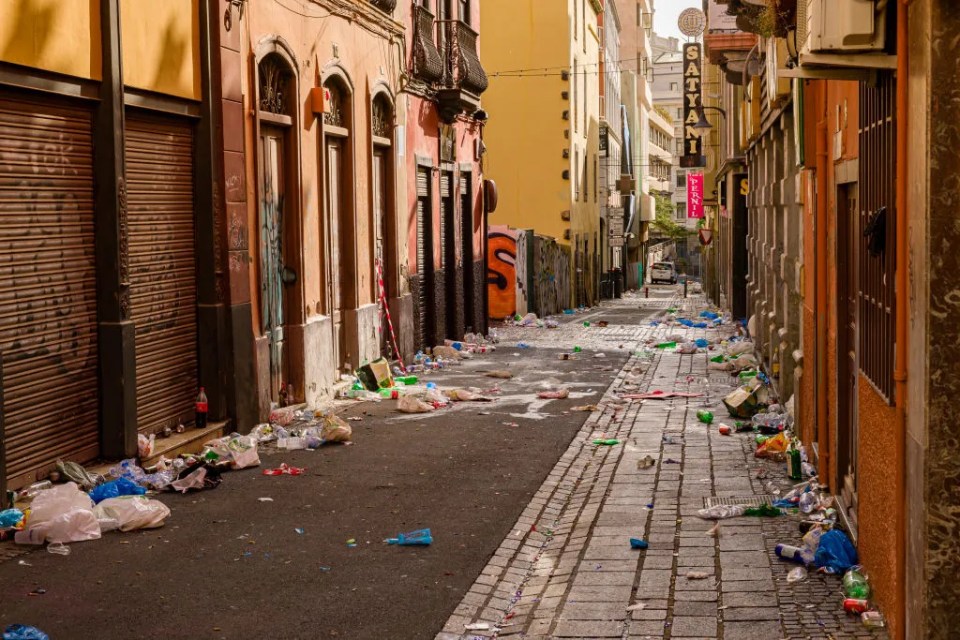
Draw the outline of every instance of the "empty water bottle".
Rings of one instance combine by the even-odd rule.
[[[427,546],[432,544],[433,539],[430,529],[422,529],[410,532],[398,534],[396,538],[389,538],[385,541],[390,545],[413,546]]]
[[[819,503],[819,499],[815,491],[809,491],[800,495],[799,504],[799,508],[804,514],[808,514],[814,511],[814,510]]]

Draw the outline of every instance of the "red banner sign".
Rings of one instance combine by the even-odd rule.
[[[695,218],[699,219],[704,217],[704,175],[701,173],[689,173],[686,180],[687,188],[687,206],[688,218]]]

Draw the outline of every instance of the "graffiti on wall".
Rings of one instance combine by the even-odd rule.
[[[534,245],[534,256],[532,268],[534,269],[534,293],[537,313],[542,316],[557,314],[569,307],[571,296],[571,283],[570,278],[571,266],[569,249],[562,246],[553,239],[545,236],[535,236],[533,241]]]
[[[514,315],[516,311],[515,283],[516,279],[516,231],[504,226],[491,226],[488,235],[488,272],[487,276],[489,316],[493,318],[502,318]]]

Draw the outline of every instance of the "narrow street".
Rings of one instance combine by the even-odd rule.
[[[261,467],[226,474],[220,487],[192,495],[159,494],[173,512],[163,529],[106,535],[100,540],[69,545],[72,553],[64,558],[32,547],[0,542],[0,629],[15,623],[35,624],[54,638],[318,638],[432,638],[444,624],[535,494],[590,414],[569,411],[570,407],[599,402],[645,331],[641,326],[667,306],[668,297],[614,305],[571,317],[556,330],[507,328],[497,350],[427,376],[441,388],[501,387],[494,403],[463,402],[429,414],[399,414],[394,401],[337,403],[343,417],[355,416],[353,445],[328,445],[317,451],[261,451]],[[383,539],[421,527],[431,527],[435,542],[428,548],[387,546]],[[269,477],[260,472],[284,463],[305,468],[305,475]],[[540,400],[535,392],[554,386],[571,390],[568,399]],[[494,369],[510,369],[514,378],[498,381],[483,374]],[[577,345],[584,350],[577,360],[558,359]],[[654,287],[653,295],[670,296],[675,287]],[[608,328],[594,326],[608,318]]]
[[[793,484],[784,476],[784,464],[755,459],[754,433],[719,435],[716,423],[732,423],[720,401],[735,385],[730,374],[707,372],[709,352],[686,355],[642,349],[643,344],[672,340],[673,335],[719,341],[733,334],[730,327],[705,330],[645,326],[635,336],[642,351],[631,357],[507,536],[435,640],[488,637],[551,638],[719,638],[727,640],[764,640],[772,638],[886,638],[884,630],[870,630],[844,611],[839,577],[810,572],[804,580],[788,584],[787,573],[799,565],[778,559],[774,549],[779,542],[800,546],[799,515],[764,518],[741,517],[716,522],[697,517],[699,509],[717,504],[770,504],[772,490],[787,491]],[[701,393],[703,398],[629,401],[618,398],[623,384],[635,374],[643,374],[637,392],[674,391]],[[689,317],[705,307],[698,298],[673,303]],[[699,408],[712,410],[718,421],[709,427],[696,419]],[[632,550],[628,540],[635,537],[649,542],[646,550]],[[595,439],[615,438],[621,443],[610,447],[593,444]],[[632,306],[636,298],[626,298],[615,305]],[[490,631],[464,630],[479,624]]]

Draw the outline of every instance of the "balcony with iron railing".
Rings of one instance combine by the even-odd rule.
[[[397,0],[369,0],[370,4],[384,12],[388,14],[392,14],[397,4]]]
[[[436,39],[435,16],[425,7],[418,4],[413,7],[413,14],[412,61],[413,65],[412,74],[416,79],[429,86],[442,81],[444,77],[444,62]]]
[[[479,108],[481,95],[488,87],[488,78],[481,64],[477,45],[478,35],[469,25],[459,20],[438,21],[438,31],[440,35],[441,51],[445,53],[443,82],[437,93],[437,97],[443,119],[451,123],[459,114],[465,112],[471,114]]]

